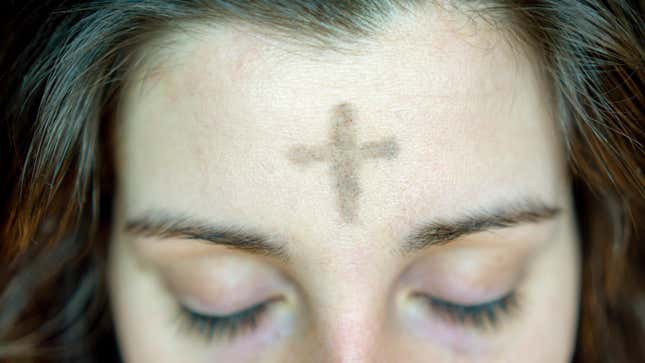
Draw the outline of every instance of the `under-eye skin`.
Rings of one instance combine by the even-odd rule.
[[[503,318],[512,317],[517,311],[519,307],[518,302],[518,293],[514,290],[504,296],[494,300],[476,304],[465,305],[452,302],[418,292],[413,293],[413,297],[420,298],[430,309],[432,313],[436,314],[451,323],[458,324],[462,326],[473,327],[482,330],[499,328]]]
[[[270,307],[275,301],[275,299],[271,299],[227,315],[209,315],[197,312],[179,303],[178,316],[178,322],[181,331],[191,334],[195,333],[202,336],[210,341],[217,339],[226,339],[231,340],[243,334],[252,332],[257,328],[260,321],[268,311]]]

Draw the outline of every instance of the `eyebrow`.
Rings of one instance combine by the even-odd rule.
[[[269,236],[250,229],[228,225],[214,225],[193,217],[164,212],[149,212],[141,216],[127,221],[125,225],[125,231],[131,234],[146,237],[155,237],[163,239],[176,238],[202,241],[250,253],[274,257],[284,261],[289,260],[288,255],[282,243],[278,244]]]
[[[125,231],[131,234],[146,237],[155,237],[164,239],[175,238],[203,241],[250,253],[274,257],[286,262],[290,259],[285,247],[285,243],[278,238],[245,227],[211,224],[193,217],[178,215],[166,212],[149,212],[143,215],[127,221],[125,225]],[[536,223],[552,219],[561,212],[561,208],[552,206],[533,200],[523,200],[493,208],[481,208],[451,220],[439,219],[427,221],[418,225],[403,241],[396,251],[402,254],[409,254],[436,245],[444,244],[470,234],[497,229],[508,228],[528,223]]]
[[[497,229],[509,228],[525,224],[542,222],[553,219],[561,213],[563,208],[549,205],[534,198],[520,200],[490,208],[480,208],[452,220],[441,219],[433,220],[419,224],[404,240],[397,252],[401,254],[408,254],[432,246],[445,244],[467,235]]]

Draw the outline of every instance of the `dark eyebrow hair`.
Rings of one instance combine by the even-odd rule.
[[[204,241],[256,254],[275,257],[286,262],[290,259],[284,246],[284,242],[277,243],[278,239],[269,236],[246,228],[224,225],[220,226],[213,225],[192,217],[174,215],[170,213],[151,212],[126,222],[125,229],[129,233],[141,236],[165,238],[180,238]],[[401,254],[407,254],[436,245],[444,244],[466,235],[493,229],[507,228],[525,223],[535,223],[553,218],[561,212],[561,208],[549,206],[543,203],[532,200],[524,200],[495,208],[480,209],[453,220],[433,220],[422,223],[405,238],[402,245],[395,251]]]
[[[132,234],[146,237],[173,238],[178,238],[204,241],[256,254],[275,257],[286,262],[289,258],[287,253],[282,243],[277,243],[268,236],[245,228],[226,225],[218,226],[207,223],[193,217],[181,216],[165,212],[149,212],[140,217],[127,221],[125,227],[125,231]]]
[[[524,199],[492,208],[481,208],[468,213],[463,216],[449,220],[438,219],[424,222],[414,229],[404,240],[403,245],[396,251],[401,254],[408,254],[431,246],[444,244],[463,236],[480,232],[511,227],[527,223],[536,223],[552,219],[561,213],[562,208],[548,205],[536,199]]]

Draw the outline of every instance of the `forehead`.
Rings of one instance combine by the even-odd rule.
[[[171,209],[224,223],[242,223],[270,229],[295,226],[301,231],[345,231],[350,228],[375,228],[402,229],[420,218],[449,216],[478,205],[487,205],[516,196],[537,196],[553,202],[557,195],[562,168],[556,132],[542,84],[537,77],[534,64],[508,44],[501,35],[481,25],[476,26],[459,17],[434,15],[396,19],[385,32],[354,55],[307,51],[231,26],[178,38],[158,67],[147,71],[145,81],[133,85],[125,95],[117,141],[121,198],[128,213],[134,214],[153,208]],[[355,172],[360,188],[358,222],[352,226],[342,223],[331,163],[324,160],[300,167],[289,161],[288,153],[295,145],[324,146],[331,142],[335,110],[342,104],[351,105],[353,134],[357,145],[393,138],[399,149],[395,157],[359,161]]]

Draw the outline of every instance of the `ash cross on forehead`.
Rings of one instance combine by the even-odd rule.
[[[288,159],[294,164],[305,165],[315,161],[327,161],[331,162],[330,169],[337,195],[337,201],[341,217],[345,223],[352,223],[357,219],[358,201],[361,191],[357,174],[363,160],[378,158],[393,159],[399,154],[399,147],[394,137],[388,137],[378,141],[368,142],[361,145],[357,145],[356,134],[354,127],[355,113],[350,104],[342,103],[334,108],[332,112],[332,126],[330,134],[330,140],[327,144],[315,146],[298,145],[291,148],[288,153]]]

